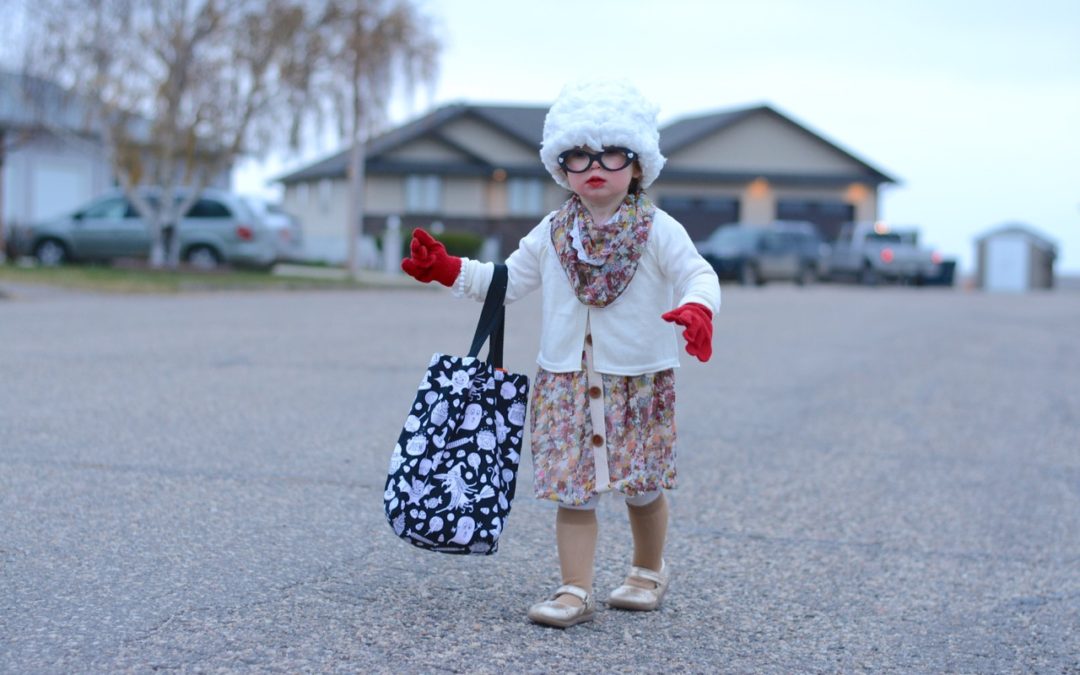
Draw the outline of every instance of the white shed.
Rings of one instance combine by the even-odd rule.
[[[1051,241],[1024,224],[1007,224],[989,232],[976,239],[976,255],[977,263],[976,278],[978,287],[991,292],[1024,292],[1034,289],[1046,289],[1054,286],[1053,264],[1056,257],[1056,245]]]

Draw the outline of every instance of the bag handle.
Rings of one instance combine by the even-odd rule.
[[[508,270],[505,264],[495,264],[493,276],[485,300],[468,356],[477,357],[482,346],[490,338],[490,342],[487,361],[496,368],[501,368],[503,364],[503,350],[505,315],[504,299],[508,284]]]

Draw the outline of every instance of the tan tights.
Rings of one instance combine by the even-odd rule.
[[[559,507],[556,519],[556,537],[563,584],[579,586],[591,594],[593,579],[595,552],[598,533],[598,526],[595,509],[575,509]],[[634,544],[633,565],[659,571],[661,567],[668,520],[667,500],[661,492],[656,499],[642,506],[627,505]],[[572,606],[581,606],[581,601],[576,597],[564,594],[555,598],[561,603]],[[652,588],[652,583],[629,580],[625,583]]]
[[[579,586],[591,594],[593,577],[595,552],[598,532],[596,513],[594,509],[574,509],[559,507],[556,520],[556,537],[563,584]],[[583,604],[577,597],[566,594],[562,594],[555,599],[563,604],[578,607]]]
[[[633,565],[655,571],[659,571],[663,563],[663,552],[668,522],[668,508],[665,495],[661,493],[656,499],[642,506],[627,505],[634,546]],[[640,582],[635,579],[627,579],[626,583],[645,588],[656,587],[652,582]]]

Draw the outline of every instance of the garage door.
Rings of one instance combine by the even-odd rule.
[[[703,241],[720,226],[737,222],[739,218],[739,200],[735,198],[682,196],[665,196],[660,198],[658,206],[680,222],[686,229],[693,241]]]
[[[815,224],[825,239],[831,241],[836,239],[842,224],[854,221],[854,206],[837,200],[781,199],[777,203],[777,219],[784,220],[807,221]]]
[[[31,185],[32,195],[30,220],[39,221],[70,213],[92,198],[90,177],[91,171],[88,163],[77,158],[62,158],[41,157],[33,162]]]

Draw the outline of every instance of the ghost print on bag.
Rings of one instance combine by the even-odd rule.
[[[418,547],[449,553],[493,554],[496,550],[512,505],[523,436],[529,385],[527,376],[504,372],[477,358],[433,355],[392,454],[384,496],[384,511],[395,533]]]

